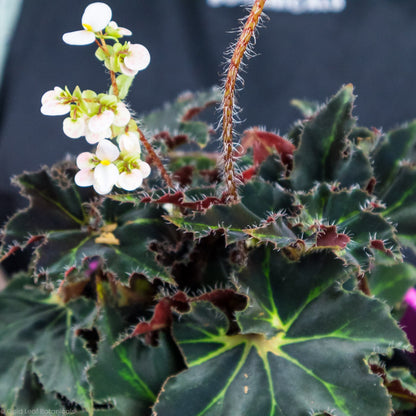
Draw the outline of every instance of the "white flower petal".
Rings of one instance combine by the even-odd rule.
[[[99,184],[96,182],[94,182],[93,186],[95,191],[99,194],[101,195],[105,195],[111,192],[112,189],[114,185],[104,187]]]
[[[77,139],[85,134],[85,120],[81,117],[75,120],[74,120],[70,117],[68,117],[64,119],[63,124],[63,130],[65,134],[69,137],[73,139]]]
[[[151,168],[149,164],[143,161],[140,161],[139,168],[140,171],[144,179],[145,178],[149,176],[151,172]]]
[[[131,36],[133,32],[128,29],[123,27],[119,27],[118,30],[121,35],[126,36]]]
[[[85,28],[94,32],[98,32],[102,30],[110,23],[112,15],[112,11],[110,7],[106,4],[101,2],[96,2],[88,5],[86,8],[82,17],[82,23]]]
[[[47,105],[48,103],[56,101],[63,91],[61,88],[56,86],[54,89],[55,90],[50,90],[46,92],[42,95],[41,101],[42,105]]]
[[[80,154],[79,154],[76,160],[77,167],[82,170],[88,169],[91,170],[94,168],[95,164],[93,161],[95,155],[89,152],[84,152]]]
[[[97,147],[96,154],[98,158],[102,161],[106,160],[112,162],[117,159],[120,153],[118,147],[111,142],[111,141],[104,139],[99,142]]]
[[[123,74],[127,76],[135,76],[138,72],[138,70],[134,70],[130,69],[122,62],[120,64],[120,69]]]
[[[85,136],[86,137],[86,141],[90,144],[95,144],[106,138],[110,138],[112,134],[110,127],[106,130],[98,133],[95,133],[89,130],[87,125],[86,127]]]
[[[126,126],[130,120],[131,116],[129,111],[127,108],[124,103],[121,102],[117,104],[115,117],[114,118],[113,123],[115,126],[122,127]]]
[[[76,173],[74,180],[76,184],[81,187],[93,186],[94,182],[94,174],[93,170],[89,169],[83,169]]]
[[[70,112],[71,108],[70,104],[62,104],[57,101],[54,103],[48,103],[42,106],[40,110],[42,114],[50,116],[63,115],[64,115]]]
[[[150,54],[146,47],[140,44],[130,44],[129,47],[129,51],[128,55],[124,58],[124,63],[129,69],[139,71],[145,69],[149,65],[150,61]]]
[[[108,190],[106,193],[110,192],[113,186],[117,183],[119,175],[118,168],[113,164],[105,165],[101,163],[94,168],[94,184],[98,185],[99,188],[103,190]]]
[[[95,42],[95,34],[92,32],[85,30],[81,30],[77,31],[69,32],[65,33],[62,37],[62,40],[66,43],[70,45],[86,45]]]
[[[140,142],[139,140],[139,136],[137,132],[128,132],[126,133],[121,135],[118,140],[119,142],[119,146],[121,151],[131,153],[136,153],[140,154],[141,150]]]
[[[98,133],[104,131],[105,131],[110,127],[113,122],[114,118],[114,113],[110,110],[105,110],[103,113],[92,116],[88,122],[88,127],[90,131],[94,133]]]
[[[143,177],[141,173],[138,169],[133,169],[130,173],[124,172],[120,174],[117,185],[121,188],[126,189],[124,190],[130,191],[134,190],[141,186],[143,181]]]
[[[109,26],[113,29],[118,31],[120,35],[125,36],[131,36],[132,34],[132,33],[129,29],[121,27],[119,27],[115,21],[111,21],[108,25]]]

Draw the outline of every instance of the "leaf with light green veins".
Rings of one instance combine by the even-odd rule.
[[[309,189],[318,181],[325,181],[330,182],[337,179],[337,172],[339,165],[343,158],[343,151],[347,144],[347,137],[355,124],[355,120],[351,115],[354,99],[352,84],[348,84],[341,89],[324,107],[309,120],[305,122],[301,136],[301,140],[298,148],[294,154],[294,165],[291,176],[291,180],[295,189],[300,190],[305,190]]]
[[[370,373],[365,359],[375,352],[384,353],[394,347],[401,348],[409,347],[405,336],[391,317],[387,306],[358,292],[346,292],[339,284],[349,276],[342,261],[328,250],[306,256],[296,263],[289,262],[282,254],[262,245],[249,254],[247,266],[237,277],[242,289],[248,291],[251,303],[246,310],[238,314],[237,318],[242,328],[242,334],[227,336],[228,323],[224,316],[210,304],[197,304],[174,325],[174,334],[190,368],[167,380],[153,409],[156,416],[177,416],[177,402],[186,404],[181,409],[181,416],[226,416],[258,414],[264,416],[297,416],[330,412],[334,416],[389,416],[392,410],[390,400],[380,378]]]
[[[0,406],[11,409],[13,405],[19,405],[15,401],[17,395],[22,386],[28,363],[30,362],[32,370],[37,376],[46,393],[59,392],[70,400],[79,403],[87,409],[92,409],[89,387],[86,377],[85,370],[92,360],[92,356],[84,346],[85,342],[82,338],[76,335],[76,329],[90,327],[95,314],[95,306],[93,302],[82,298],[63,305],[55,298],[29,285],[32,280],[28,277],[14,278],[10,284],[0,295]]]
[[[96,403],[111,402],[121,415],[150,415],[150,410],[162,385],[166,378],[184,368],[183,360],[177,347],[169,335],[165,333],[160,333],[158,347],[147,346],[139,337],[129,339],[117,345],[116,342],[121,333],[126,331],[125,325],[116,310],[107,307],[102,310],[97,325],[101,340],[98,346],[98,351],[95,362],[88,371],[88,379],[91,384],[93,398]]]
[[[257,228],[263,225],[263,220],[266,220],[273,213],[290,209],[292,206],[293,197],[281,188],[272,184],[264,182],[250,182],[241,187],[240,193],[241,197],[241,203],[232,206],[222,205],[215,205],[210,208],[204,213],[200,213],[190,216],[166,216],[165,218],[181,229],[193,233],[199,238],[209,235],[212,231],[223,230],[227,239],[226,243],[230,244],[234,242],[248,238],[253,231],[248,229],[253,227]],[[270,238],[277,242],[279,238],[279,232],[282,232],[282,237],[285,245],[289,242],[296,241],[296,237],[287,227],[283,227],[277,228],[273,228],[264,238]],[[261,239],[261,230],[259,230],[255,237]]]

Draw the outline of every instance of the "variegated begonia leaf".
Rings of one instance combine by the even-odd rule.
[[[306,255],[297,262],[292,262],[269,247],[262,246],[251,251],[246,268],[237,276],[237,284],[250,295],[250,306],[237,317],[243,332],[236,335],[227,335],[228,323],[224,315],[209,304],[203,303],[193,305],[190,313],[182,315],[179,322],[174,325],[174,334],[185,357],[188,369],[168,379],[161,391],[153,412],[158,416],[177,416],[177,402],[187,403],[181,410],[182,416],[225,416],[251,414],[274,416],[293,416],[328,413],[334,416],[389,416],[392,409],[390,399],[378,376],[371,374],[365,360],[375,352],[387,352],[393,347],[408,348],[406,337],[391,317],[387,306],[358,292],[349,292],[341,288],[341,283],[349,276],[343,262],[328,251]]]

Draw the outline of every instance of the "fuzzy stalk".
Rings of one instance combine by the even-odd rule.
[[[235,90],[238,72],[240,65],[259,20],[265,4],[266,0],[255,0],[252,8],[242,30],[236,45],[228,68],[227,75],[224,87],[222,128],[223,150],[223,159],[224,179],[226,183],[228,198],[229,202],[233,203],[238,201],[238,196],[237,181],[233,159],[233,122],[234,106]]]
[[[171,188],[174,188],[173,183],[168,173],[164,167],[162,162],[155,152],[151,145],[147,140],[144,135],[142,131],[137,127],[137,131],[139,135],[141,141],[145,147],[154,164],[156,165],[160,172],[167,185]]]
[[[116,75],[114,71],[110,70],[111,83],[112,85],[114,95],[118,96],[119,95],[118,86],[116,82]],[[104,39],[102,37],[101,40],[101,44],[96,38],[95,41],[97,44],[104,52],[107,56],[110,56],[109,49],[108,51],[107,45]]]

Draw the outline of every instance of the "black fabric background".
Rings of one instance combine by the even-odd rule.
[[[245,121],[242,126],[259,125],[285,133],[299,114],[289,104],[291,97],[323,101],[336,92],[343,84],[353,82],[357,96],[355,112],[361,124],[389,129],[416,117],[416,2],[412,0],[347,0],[347,9],[341,13],[293,15],[268,11],[270,19],[260,31],[255,50],[259,55],[248,62],[244,91],[239,94],[239,102],[243,109],[241,116]],[[91,148],[83,139],[71,140],[62,133],[62,117],[45,117],[39,111],[41,94],[57,85],[104,91],[108,85],[108,76],[94,56],[95,46],[68,46],[60,40],[64,32],[81,29],[81,14],[90,1],[48,0],[25,0],[17,29],[13,37],[0,98],[0,218],[2,222],[21,202],[10,184],[10,176],[25,170],[35,170],[44,164],[51,164],[61,159],[68,153],[75,155]],[[211,8],[202,0],[108,0],[117,23],[134,31],[131,42],[144,44],[150,51],[152,58],[150,66],[137,77],[128,101],[137,113],[148,111],[172,99],[185,90],[200,90],[219,83],[222,75],[223,52],[236,37],[229,31],[238,26],[238,19],[246,15],[244,8]]]

